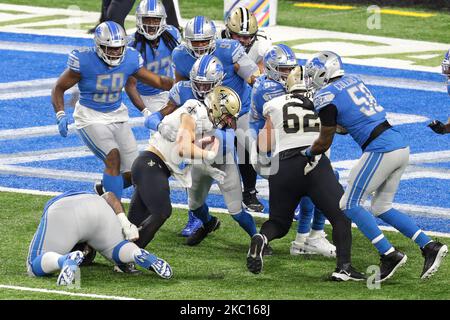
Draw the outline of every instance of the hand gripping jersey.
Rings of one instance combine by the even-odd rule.
[[[225,76],[222,85],[229,87],[235,91],[241,97],[242,105],[240,116],[248,112],[250,107],[250,100],[251,88],[246,81],[248,79],[243,79],[236,73],[234,65],[245,54],[245,50],[238,41],[227,39],[216,39],[216,48],[212,55],[218,58],[221,62],[223,64]],[[189,52],[185,45],[183,43],[173,51],[172,58],[175,69],[176,72],[185,78],[189,80],[189,73],[196,60]]]
[[[146,69],[156,74],[169,77],[174,78],[172,63],[172,52],[160,36],[158,47],[152,49],[150,45],[146,40],[145,44],[145,48],[142,48],[142,42],[137,43],[136,50],[140,52],[144,60],[144,65]],[[155,95],[163,91],[163,90],[149,86],[139,81],[138,80],[137,87],[138,92],[143,96],[150,96]],[[181,36],[179,31],[175,27],[168,25],[165,31],[169,33],[178,43],[181,42]]]
[[[259,29],[255,36],[256,38],[255,40],[250,47],[246,49],[246,51],[251,60],[255,62],[256,63],[258,63],[263,59],[264,55],[268,49],[272,46],[272,42],[269,36],[263,30]],[[227,39],[225,32],[225,30],[223,30],[218,34],[219,38],[223,39]]]
[[[251,128],[256,131],[256,134],[258,134],[259,130],[264,126],[265,120],[263,113],[264,105],[269,101],[281,95],[285,95],[286,91],[283,85],[273,80],[269,79],[266,75],[261,75],[256,81],[253,87],[252,92],[251,102],[250,123]]]
[[[314,98],[314,106],[317,113],[320,113],[321,109],[329,105],[334,105],[337,110],[337,115],[336,120],[337,124],[345,128],[356,142],[362,147],[368,139],[374,128],[386,121],[386,113],[383,107],[378,104],[375,98],[370,91],[365,85],[362,80],[355,76],[345,76],[340,79],[324,87],[315,93]],[[392,128],[385,131],[369,144],[365,150],[368,152],[387,152],[408,146],[404,141],[402,136],[396,129]]]
[[[70,53],[68,61],[68,68],[75,72],[80,74],[81,78],[78,84],[80,92],[80,99],[79,103],[83,106],[101,112],[110,112],[119,108],[122,102],[122,90],[129,76],[135,74],[143,65],[143,60],[140,54],[133,48],[127,47],[123,61],[119,66],[114,67],[110,67],[99,58],[93,47],[85,50],[74,50]]]
[[[186,159],[179,156],[178,149],[175,142],[172,142],[168,140],[158,132],[157,132],[151,136],[149,144],[158,150],[164,158],[165,163],[174,176],[179,180],[183,187],[191,187],[191,165],[188,163],[190,159]],[[181,114],[188,114],[194,118],[196,123],[196,133],[201,137],[205,133],[213,130],[213,126],[208,117],[207,110],[205,106],[198,101],[193,99],[189,100],[171,114],[166,116],[162,121],[162,123],[172,126],[174,128],[179,128],[181,124]]]
[[[275,133],[275,148],[272,152],[272,157],[282,151],[312,145],[315,139],[319,136],[320,128],[320,121],[314,112],[312,104],[306,97],[302,99],[295,97],[291,93],[274,98],[263,105],[263,117],[270,117]]]

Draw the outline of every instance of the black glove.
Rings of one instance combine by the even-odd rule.
[[[428,125],[433,131],[439,134],[443,134],[446,133],[445,125],[441,122],[439,120],[435,120],[428,124]]]

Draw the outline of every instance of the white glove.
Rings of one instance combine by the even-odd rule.
[[[224,180],[227,174],[223,171],[210,165],[206,164],[204,164],[204,169],[210,177],[211,177],[215,180],[220,184],[224,184]]]
[[[160,123],[158,126],[158,132],[166,139],[171,142],[177,141],[176,140],[178,132],[178,129],[175,128],[170,125],[164,123]]]
[[[137,227],[129,221],[125,214],[125,213],[122,212],[117,215],[118,218],[122,227],[122,230],[126,240],[133,241],[137,240],[139,237],[139,232]]]
[[[304,170],[304,175],[306,175],[314,169],[317,165],[322,156],[322,154],[318,155],[317,154],[314,158],[314,161],[308,162],[305,167]]]

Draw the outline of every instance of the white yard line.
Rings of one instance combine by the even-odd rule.
[[[78,293],[65,291],[36,288],[25,287],[19,286],[4,285],[0,285],[0,289],[11,290],[22,291],[42,293],[49,294],[63,295],[68,296],[81,297],[98,299],[119,300],[143,300],[141,299],[133,298],[129,297],[125,297],[105,295],[91,294]]]

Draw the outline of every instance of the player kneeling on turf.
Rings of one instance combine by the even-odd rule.
[[[131,241],[136,240],[139,236],[137,227],[129,222],[119,201],[110,191],[101,196],[83,192],[67,192],[50,200],[46,205],[38,228],[30,245],[27,261],[28,275],[33,276],[45,276],[60,271],[56,285],[71,285],[74,281],[77,270],[84,258],[83,252],[79,251],[69,252],[77,243],[84,242],[100,253],[107,259],[116,264],[124,264],[133,262],[148,270],[152,270],[165,279],[171,278],[173,273],[171,268],[167,262],[140,248]]]

